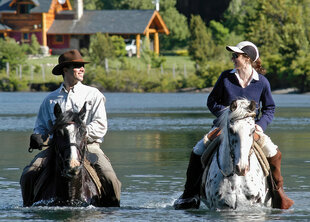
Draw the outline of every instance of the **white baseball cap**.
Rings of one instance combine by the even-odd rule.
[[[249,41],[243,41],[234,46],[226,46],[226,48],[228,51],[245,54],[250,57],[253,61],[256,61],[259,57],[259,52],[257,47],[256,46],[256,45]]]

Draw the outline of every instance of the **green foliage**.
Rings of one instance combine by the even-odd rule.
[[[19,80],[15,78],[9,78],[5,77],[1,79],[0,80],[0,91],[12,92],[15,91],[28,91],[29,89],[27,82],[28,81],[23,80]]]
[[[163,64],[165,63],[166,59],[164,56],[160,56],[156,54],[153,50],[150,49],[150,43],[148,38],[144,38],[142,42],[142,46],[141,59],[147,64],[154,68],[158,68],[159,67]]]
[[[126,45],[123,38],[120,36],[112,36],[111,39],[113,45],[113,49],[114,51],[115,57],[119,58],[125,56],[126,56],[127,53],[125,49]]]
[[[216,45],[217,44],[225,44],[227,43],[227,39],[229,34],[229,29],[224,27],[222,24],[213,20],[211,20],[209,26],[211,30],[213,39]]]
[[[114,52],[112,43],[111,39],[108,35],[108,34],[97,33],[97,34],[91,37],[89,51],[89,55],[91,59],[95,64],[99,65],[103,65],[104,63],[105,58],[113,58],[114,56]]]
[[[32,34],[31,37],[31,42],[29,46],[29,48],[27,52],[27,54],[36,55],[40,54],[41,51],[40,46],[40,45],[35,34]]]
[[[4,38],[6,39],[0,39],[0,69],[2,69],[6,67],[6,62],[8,62],[12,68],[17,66],[19,64],[24,64],[26,60],[27,56],[26,58],[25,52],[21,46],[13,39],[9,38]]]
[[[305,51],[300,51],[296,58],[292,63],[291,67],[290,67],[295,78],[294,79],[296,86],[298,86],[298,87],[302,93],[309,91],[310,91],[310,55],[309,53],[305,53]]]
[[[187,23],[187,20],[185,16],[179,13],[175,7],[176,3],[176,0],[165,0],[167,1],[160,2],[160,14],[162,17],[164,21],[170,32],[169,36],[164,35],[160,35],[160,38],[161,48],[167,50],[178,48],[184,48],[185,45],[187,45],[187,42],[190,35]]]
[[[190,33],[189,50],[189,54],[196,64],[201,65],[206,63],[206,61],[214,56],[214,45],[215,45],[213,41],[211,32],[206,27],[200,16],[193,16],[191,17],[190,28]]]
[[[35,34],[32,34],[31,36],[31,40],[30,44],[26,43],[23,43],[21,46],[22,50],[28,54],[29,55],[37,55],[41,53],[41,50],[40,45]]]
[[[267,72],[276,71],[283,82],[286,81],[286,86],[298,86],[302,91],[308,83],[307,82],[307,67],[301,64],[302,61],[305,62],[306,55],[310,53],[308,33],[307,34],[308,26],[306,22],[308,17],[305,13],[307,9],[306,1],[282,0],[264,0],[259,3],[256,9],[260,12],[253,15],[245,26],[250,27],[245,36],[257,44],[260,49],[261,57],[265,58],[276,57],[281,55],[281,59],[276,61],[279,63],[275,65],[273,60],[265,60],[266,67],[273,67],[273,70],[267,69]],[[304,80],[305,84],[300,84],[300,79]],[[300,67],[295,72],[297,63]],[[278,66],[276,70],[274,66]],[[304,72],[303,76],[300,72]],[[273,85],[277,86],[277,82]],[[304,78],[300,78],[301,75]]]
[[[114,5],[116,8],[125,9],[155,9],[155,7],[152,1],[140,0],[116,0],[114,4]]]
[[[96,10],[105,9],[103,8],[108,9],[113,9],[108,7],[109,6],[105,7],[104,8],[105,4],[104,5],[103,1],[99,0],[83,0],[84,5],[84,9],[89,10]],[[111,2],[113,1],[108,1]]]

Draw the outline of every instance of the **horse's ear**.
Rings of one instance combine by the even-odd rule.
[[[54,114],[57,120],[57,118],[59,118],[62,113],[62,111],[60,106],[57,102],[54,107]]]
[[[84,120],[86,112],[86,107],[87,101],[86,101],[83,106],[79,113],[79,116],[81,120]]]
[[[249,106],[250,107],[248,107],[251,112],[254,112],[256,108],[256,102],[252,100]]]
[[[236,110],[237,108],[237,100],[233,100],[230,106],[230,109],[232,112]]]

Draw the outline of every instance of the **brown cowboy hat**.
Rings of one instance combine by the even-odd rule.
[[[72,64],[80,63],[85,64],[90,63],[88,62],[83,60],[82,56],[81,55],[78,50],[74,49],[66,52],[59,56],[58,60],[58,64],[53,68],[52,73],[55,75],[61,75],[63,72],[63,70],[62,70],[65,65]]]

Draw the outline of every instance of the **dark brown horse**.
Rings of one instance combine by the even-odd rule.
[[[85,104],[79,113],[69,111],[62,113],[60,106],[56,103],[54,110],[56,120],[52,130],[53,138],[49,147],[45,152],[47,152],[47,162],[44,168],[40,171],[38,175],[30,176],[31,177],[22,175],[22,179],[28,181],[21,183],[21,187],[23,195],[24,206],[42,205],[53,206],[86,206],[88,205],[110,207],[108,206],[119,206],[118,203],[113,203],[109,202],[108,197],[104,197],[102,187],[100,181],[93,168],[89,164],[86,158],[86,127],[83,121],[86,111]]]

